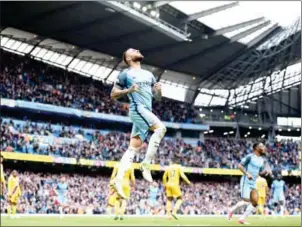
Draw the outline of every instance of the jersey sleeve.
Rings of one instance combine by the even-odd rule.
[[[123,89],[127,87],[127,73],[124,71],[122,71],[118,76],[115,83],[114,87],[121,89]]]
[[[250,161],[252,156],[253,155],[249,154],[247,155],[241,160],[240,164],[244,166],[246,166]]]

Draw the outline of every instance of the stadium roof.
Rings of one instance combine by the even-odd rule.
[[[20,51],[42,60],[96,79],[105,79],[112,82],[123,67],[120,63],[121,53],[128,47],[140,48],[146,57],[144,62],[146,67],[154,73],[169,88],[170,92],[166,96],[182,101],[193,102],[197,105],[224,105],[228,99],[241,94],[240,85],[251,91],[258,89],[255,85],[259,76],[262,82],[275,71],[282,70],[302,57],[300,51],[295,54],[288,54],[300,49],[299,44],[301,21],[285,29],[281,29],[275,22],[287,25],[284,21],[275,21],[271,18],[262,17],[266,12],[254,16],[250,15],[246,17],[247,13],[242,14],[238,21],[226,12],[233,14],[240,8],[242,3],[232,2],[207,2],[208,6],[199,7],[200,2],[195,2],[197,10],[184,13],[185,7],[181,6],[177,9],[179,2],[155,2],[153,6],[160,11],[160,18],[181,29],[185,23],[191,41],[178,41],[151,26],[145,24],[121,11],[100,2],[1,2],[1,35],[7,39],[1,38],[1,44],[7,49]],[[289,78],[297,78],[301,68]],[[141,3],[141,7],[148,7],[147,3]],[[263,82],[262,91],[266,90]],[[282,81],[287,79],[283,74]],[[279,66],[282,61],[285,65]],[[219,21],[224,22],[218,26]],[[275,89],[269,89],[271,93]],[[297,83],[296,79],[292,80]]]

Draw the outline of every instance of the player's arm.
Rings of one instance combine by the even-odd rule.
[[[245,166],[249,163],[251,159],[251,155],[246,155],[248,156],[245,156],[239,164],[238,167],[241,172],[251,180],[252,178],[252,177],[247,171],[245,168]]]
[[[116,176],[118,171],[117,167],[114,167],[112,174],[110,179],[113,180]]]
[[[130,179],[131,177],[131,183],[133,188],[135,188],[135,179],[134,168],[132,168],[131,174]]]
[[[260,171],[259,175],[262,176],[268,176],[272,174],[269,166],[266,161],[261,168]]]
[[[122,72],[118,75],[117,80],[118,81],[116,81],[111,91],[111,95],[110,95],[112,99],[118,99],[125,96],[130,93],[132,93],[138,90],[138,85],[134,84],[133,84],[131,88],[127,89],[126,86],[126,73]]]
[[[157,100],[161,100],[162,94],[161,84],[157,82],[156,81],[154,75],[153,77],[152,82],[153,90],[152,88],[154,98]]]
[[[0,178],[2,190],[0,190],[3,194],[4,191],[6,191],[6,183],[5,178],[3,173],[1,171],[1,180]]]
[[[163,182],[164,188],[166,186],[168,173],[168,169],[166,169],[163,176]]]
[[[189,186],[191,182],[190,182],[185,174],[181,168],[180,171],[180,175],[183,180],[184,180]]]

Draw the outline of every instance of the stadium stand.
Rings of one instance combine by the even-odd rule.
[[[153,102],[152,112],[163,121],[167,131],[163,139],[154,146],[158,150],[150,166],[158,191],[155,205],[150,203],[150,183],[144,180],[138,164],[145,158],[149,136],[133,159],[136,181],[127,205],[126,215],[167,215],[166,209],[167,199],[162,181],[163,173],[175,156],[191,182],[189,186],[181,183],[183,201],[179,213],[185,215],[220,215],[225,220],[230,208],[241,199],[240,172],[238,165],[245,155],[253,153],[253,143],[262,141],[267,148],[265,170],[272,170],[272,175],[265,176],[271,190],[271,182],[280,174],[286,183],[285,204],[286,215],[301,215],[301,187],[300,182],[301,160],[301,141],[297,141],[301,125],[301,65],[296,62],[301,61],[301,18],[284,26],[261,15],[250,15],[239,7],[239,1],[223,5],[214,5],[198,9],[184,1],[130,2],[94,2],[11,3],[7,2],[1,4],[2,20],[0,54],[0,89],[1,107],[0,130],[0,151],[4,158],[3,164],[6,180],[14,169],[18,170],[22,194],[17,209],[20,214],[32,214],[31,218],[36,222],[40,216],[35,214],[59,214],[58,196],[54,190],[63,176],[68,184],[67,196],[69,207],[64,208],[65,214],[105,214],[110,191],[110,174],[129,146],[131,123],[128,116],[129,100],[125,97],[114,102],[109,96],[117,76],[125,67],[121,54],[128,47],[139,48],[145,56],[142,68],[147,69],[162,86],[165,91],[161,100]],[[281,214],[280,205],[276,208],[271,191],[266,197],[265,215]],[[0,213],[9,213],[8,194],[1,191]],[[238,210],[233,214],[243,214],[244,208]],[[287,123],[278,125],[280,117]],[[14,220],[6,219],[5,225]],[[280,140],[280,135],[289,137]]]
[[[1,57],[3,60],[0,80],[3,85],[1,91],[1,97],[19,100],[25,100],[34,102],[50,104],[96,112],[126,116],[128,113],[128,105],[125,103],[119,103],[110,99],[110,93],[112,86],[103,82],[79,76],[73,73],[69,73],[59,68],[53,67],[29,58],[16,55],[1,50]],[[187,104],[164,98],[161,102],[154,102],[153,110],[156,115],[161,116],[162,121],[190,123],[201,123],[196,109]]]
[[[66,157],[76,157],[97,160],[113,160],[118,161],[126,150],[129,142],[129,134],[116,131],[103,131],[69,126],[46,124],[26,121],[3,119],[1,125],[1,137],[4,139],[0,146],[1,151],[7,151]],[[224,168],[231,169],[236,168],[241,158],[252,151],[252,144],[246,140],[239,140],[220,138],[210,138],[202,142],[197,140],[195,145],[187,143],[182,139],[166,138],[161,143],[154,162],[163,165],[168,165],[170,160],[173,155],[181,157],[181,164],[185,166],[209,168]],[[289,141],[276,142],[267,146],[267,158],[274,171],[289,170],[299,169],[299,151],[297,142]],[[146,142],[135,159],[138,162],[142,161],[148,144]]]
[[[58,208],[55,202],[56,198],[53,189],[61,176],[65,176],[71,189],[68,193],[68,200],[73,206],[65,210],[66,213],[81,214],[104,214],[106,209],[109,189],[108,185],[109,179],[101,176],[91,176],[76,174],[61,174],[24,172],[19,175],[22,182],[23,194],[20,205],[20,213],[33,214],[54,213],[58,213]],[[239,199],[239,183],[204,181],[206,182],[195,183],[190,187],[183,187],[184,203],[181,209],[181,214],[227,214],[227,210],[231,204]],[[163,188],[159,182],[159,190],[157,203],[153,209],[148,203],[149,193],[149,184],[142,180],[137,180],[135,189],[131,197],[127,210],[127,214],[165,214],[165,197]],[[301,189],[301,185],[292,185],[287,192],[286,205],[289,214],[299,214]],[[1,201],[1,212],[3,213],[7,205],[6,201]],[[272,208],[272,201],[268,201],[268,213],[270,213]],[[226,204],[226,206],[221,206],[221,204]]]

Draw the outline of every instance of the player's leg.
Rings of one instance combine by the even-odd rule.
[[[280,215],[283,216],[284,216],[285,209],[284,208],[285,201],[284,200],[280,200],[279,202],[280,208]]]
[[[249,204],[244,213],[240,218],[239,221],[239,223],[244,224],[249,224],[245,221],[248,216],[255,212],[258,205],[258,193],[256,189],[252,189],[250,193],[250,198],[251,204]]]
[[[117,197],[117,198],[114,205],[114,212],[115,216],[114,220],[118,220],[119,218],[120,206],[121,202],[121,198],[119,197]]]
[[[125,199],[121,199],[120,209],[119,213],[120,217],[120,220],[123,220],[123,217],[125,213],[127,204],[127,200]],[[124,186],[123,184],[123,189],[124,193],[127,198],[130,198],[130,195],[131,189],[129,184],[125,184]]]
[[[182,194],[179,186],[175,187],[174,186],[172,190],[173,190],[172,194],[173,192],[173,197],[177,199],[176,202],[176,203],[173,210],[172,215],[175,219],[178,219],[177,214],[178,210],[179,210],[181,205],[183,201],[182,198]]]
[[[142,145],[143,141],[140,137],[138,131],[139,131],[137,125],[133,125],[132,133],[132,137],[130,140],[129,148],[127,150],[124,154],[121,160],[119,165],[118,172],[115,179],[112,181],[112,185],[111,185],[116,191],[120,197],[125,198],[126,198],[125,194],[124,194],[122,185],[124,176],[126,171],[128,170],[133,162],[133,160],[135,155],[139,150],[139,149]]]
[[[119,216],[120,214],[120,220],[123,220],[123,217],[125,213],[127,204],[127,200],[126,199],[122,199],[121,202]]]
[[[107,215],[111,215],[112,213],[113,207],[114,209],[115,203],[117,198],[116,193],[113,188],[110,188],[109,191],[109,197],[107,206],[106,213]]]
[[[12,217],[12,203],[9,199],[8,204],[7,210],[7,214],[11,219]]]
[[[238,209],[249,204],[250,204],[250,191],[248,186],[245,182],[245,179],[243,178],[241,178],[240,185],[240,190],[241,198],[242,200],[238,202],[232,207],[231,208],[228,213],[228,220],[231,220],[234,212]]]
[[[265,197],[259,197],[257,210],[257,214],[264,215],[264,209],[265,201]]]
[[[167,199],[166,208],[166,216],[167,214],[170,218],[171,214],[172,208],[173,195],[171,189],[171,188],[168,184],[166,187],[166,195]]]
[[[144,178],[148,181],[151,182],[153,181],[150,169],[149,167],[158,149],[160,143],[163,138],[164,137],[167,130],[165,126],[159,119],[159,118],[150,111],[144,108],[139,108],[138,110],[140,114],[146,123],[149,127],[148,129],[153,132],[153,133],[150,138],[145,158],[141,164],[142,173]]]

